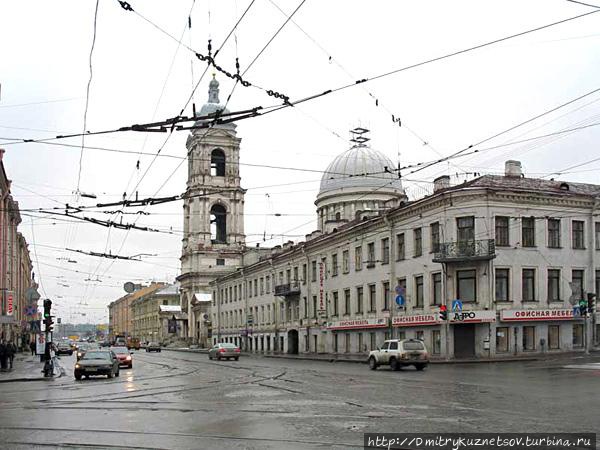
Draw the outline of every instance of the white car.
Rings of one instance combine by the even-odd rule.
[[[382,365],[389,365],[392,370],[398,370],[402,367],[412,365],[418,370],[423,370],[429,363],[429,356],[424,342],[418,339],[406,339],[402,340],[389,340],[385,341],[382,347],[369,353],[368,363],[371,370],[375,370]]]

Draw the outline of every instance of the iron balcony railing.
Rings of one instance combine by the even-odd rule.
[[[285,296],[283,297],[289,296],[300,295],[300,284],[297,280],[289,283],[277,285],[275,287],[275,295],[278,296]]]
[[[447,263],[450,262],[459,262],[483,260],[489,260],[496,257],[495,250],[495,243],[494,239],[487,239],[485,240],[473,240],[442,243],[439,244],[434,255],[433,262]]]

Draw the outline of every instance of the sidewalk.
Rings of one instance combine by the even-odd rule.
[[[16,353],[13,365],[13,369],[7,372],[0,372],[0,383],[13,382],[36,381],[48,381],[63,375],[63,371],[56,357],[55,359],[54,368],[54,376],[51,378],[43,378],[43,372],[44,363],[40,362],[39,355],[34,356],[24,353]]]

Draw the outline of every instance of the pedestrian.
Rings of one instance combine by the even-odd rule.
[[[0,342],[0,371],[4,372],[7,368],[7,357],[8,359],[7,351],[7,347],[5,342],[3,338]]]
[[[31,341],[29,345],[29,347],[31,351],[31,355],[34,356],[36,351],[36,343],[35,341]]]
[[[6,351],[8,359],[9,366],[9,370],[12,370],[14,358],[17,351],[17,348],[15,344],[11,341],[7,344],[7,351]]]

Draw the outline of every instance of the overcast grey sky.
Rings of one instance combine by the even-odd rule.
[[[246,188],[246,222],[247,244],[276,245],[288,240],[296,241],[315,228],[315,200],[322,171],[336,155],[348,148],[348,130],[360,125],[371,129],[372,146],[404,166],[445,156],[600,87],[600,17],[598,13],[503,42],[387,76],[279,112],[238,122],[237,132],[242,139],[241,160],[242,185]],[[174,195],[184,192],[188,166],[177,158],[140,156],[140,170],[136,169],[137,155],[89,149],[82,151],[80,191],[97,195],[99,200],[77,198],[81,137],[54,141],[75,147],[34,143],[6,144],[17,138],[38,139],[82,131],[96,1],[91,0],[42,2],[26,1],[0,3],[0,147],[6,148],[4,163],[13,185],[11,191],[23,210],[119,200],[139,183],[139,196]],[[520,32],[589,12],[595,8],[560,0],[472,1],[306,1],[244,76],[253,83],[297,99]],[[86,130],[97,131],[172,117],[179,113],[206,67],[189,50],[154,27],[150,21],[204,55],[209,37],[217,49],[251,1],[247,0],[130,1],[135,13],[123,10],[116,0],[99,0]],[[145,208],[150,215],[125,215],[122,221],[169,231],[173,234],[115,230],[62,217],[48,218],[24,210],[20,228],[29,243],[42,295],[54,299],[61,317],[76,322],[107,321],[106,305],[123,294],[123,282],[173,281],[179,270],[182,222],[181,202]],[[521,159],[527,176],[556,176],[551,173],[599,157],[600,92],[483,144],[478,154],[459,158],[417,173],[403,172],[405,187],[412,198],[427,194],[434,176],[447,173],[456,184],[473,177],[467,173],[502,173],[505,159]],[[237,55],[243,72],[301,0],[256,0],[217,58],[219,64],[233,73]],[[84,145],[155,154],[167,136],[132,132],[86,137]],[[228,105],[232,111],[280,103],[258,88],[237,86]],[[560,178],[597,184],[600,161],[566,171]],[[124,255],[149,254],[140,262],[110,260],[69,252],[67,248]],[[184,157],[187,132],[181,131],[172,134],[161,154]],[[201,81],[194,98],[198,110],[206,100],[212,67]],[[568,133],[490,149],[483,149],[585,125],[594,125]],[[223,102],[231,90],[234,82],[217,73]],[[402,127],[392,122],[391,114],[402,119]],[[275,166],[316,171],[276,169],[261,166]],[[111,215],[86,213],[107,221]],[[191,10],[192,29],[186,28]]]

